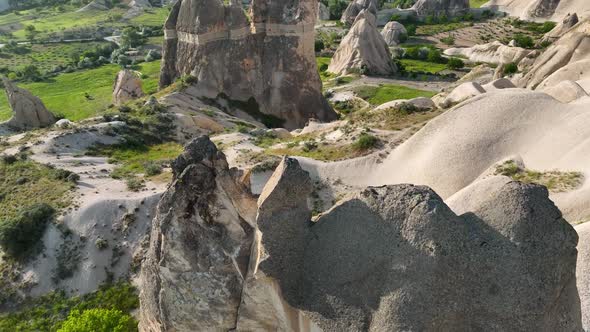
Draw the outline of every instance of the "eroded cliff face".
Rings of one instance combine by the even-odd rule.
[[[302,127],[310,118],[327,121],[336,119],[336,115],[322,95],[321,90],[321,81],[317,72],[314,50],[314,26],[317,15],[317,2],[312,0],[282,1],[254,0],[248,13],[243,11],[240,1],[234,0],[227,6],[219,0],[181,0],[175,4],[165,25],[165,37],[160,85],[166,86],[182,75],[190,74],[197,79],[197,89],[204,97],[213,98],[223,96],[228,99],[245,102],[250,101],[251,113],[259,112],[284,120],[283,125],[288,128]]]
[[[312,222],[307,200],[312,190],[311,179],[295,159],[284,158],[268,182],[256,204],[228,167],[223,156],[205,136],[188,144],[184,154],[173,163],[175,179],[159,205],[152,229],[150,251],[142,268],[141,317],[140,330],[145,331],[437,331],[481,330],[581,331],[580,303],[575,277],[577,235],[548,197],[545,187],[507,181],[487,190],[485,196],[456,198],[453,208],[464,213],[457,216],[432,189],[423,186],[401,185],[370,187],[341,202]]]

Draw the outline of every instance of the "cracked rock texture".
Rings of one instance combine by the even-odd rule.
[[[310,0],[282,1],[254,0],[247,14],[243,9],[241,1],[233,0],[226,6],[221,0],[179,0],[174,6],[165,24],[165,37],[160,82],[161,86],[169,85],[178,77],[189,74],[196,78],[196,85],[201,97],[214,98],[224,97],[232,101],[246,102],[250,105],[246,111],[256,118],[269,117],[282,120],[284,127],[291,129],[304,126],[310,118],[327,121],[336,119],[336,115],[321,93],[321,82],[316,65],[314,47],[314,30],[318,9],[318,2]]]
[[[485,188],[485,195],[458,195],[453,202],[458,215],[429,187],[409,185],[394,185],[368,188],[341,202],[312,222],[307,200],[312,191],[311,179],[295,159],[284,158],[266,185],[256,203],[235,179],[223,156],[205,136],[191,142],[173,165],[174,181],[160,203],[153,225],[149,254],[142,268],[141,313],[140,331],[418,331],[581,331],[580,301],[575,280],[577,234],[549,199],[546,188],[507,180]]]
[[[341,22],[349,26],[353,25],[358,15],[361,11],[365,10],[371,13],[376,16],[378,11],[379,3],[375,0],[355,0],[351,1],[343,13],[341,18]]]
[[[47,109],[41,100],[26,90],[18,87],[5,77],[2,77],[2,81],[7,97],[10,108],[11,107],[13,114],[12,118],[3,124],[12,129],[23,130],[45,127],[53,125],[56,121],[54,115],[50,112]]]
[[[418,0],[412,8],[413,8],[418,16],[437,15],[444,13],[451,16],[461,14],[469,11],[470,6],[469,4],[469,0]]]

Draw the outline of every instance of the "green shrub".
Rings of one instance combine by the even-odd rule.
[[[427,60],[431,62],[439,63],[442,61],[442,57],[441,52],[437,49],[429,49],[427,57]]]
[[[82,312],[78,310],[72,310],[70,314],[58,332],[126,332],[137,331],[137,323],[130,315],[126,314],[119,310],[115,309],[90,309]]]
[[[154,176],[162,173],[162,167],[159,163],[153,162],[148,162],[144,164],[145,174],[147,176]]]
[[[372,148],[376,146],[379,140],[374,136],[366,133],[362,133],[357,140],[353,143],[353,147],[355,150],[364,151]]]
[[[518,72],[518,65],[515,63],[508,63],[510,64],[506,64],[503,70],[504,75],[508,75],[513,74]]]
[[[513,37],[516,46],[524,48],[530,48],[534,47],[534,40],[529,36],[521,34],[517,34]]]
[[[14,218],[0,222],[0,245],[7,254],[15,258],[25,258],[40,241],[45,231],[46,225],[55,212],[52,207],[43,203],[32,205],[21,210],[19,214]]]
[[[139,178],[134,176],[131,176],[126,179],[126,185],[129,190],[134,191],[138,191],[144,187],[144,183],[142,179]]]
[[[453,57],[449,58],[447,63],[447,67],[452,70],[463,68],[465,64],[464,63],[461,59]]]

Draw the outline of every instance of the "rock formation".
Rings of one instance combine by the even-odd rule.
[[[77,10],[77,12],[95,11],[96,10],[105,11],[110,9],[111,5],[110,1],[104,0],[93,0],[85,6]]]
[[[579,19],[576,13],[572,13],[574,14],[569,14],[554,28],[550,31],[544,35],[542,41],[550,42],[554,42],[556,40],[560,38],[578,23]]]
[[[576,230],[579,236],[578,253],[578,257],[576,271],[577,284],[579,292],[582,310],[582,320],[584,331],[590,330],[590,223],[587,222],[580,225],[576,226]]]
[[[11,107],[13,114],[12,118],[3,124],[13,129],[20,130],[24,130],[49,126],[55,123],[56,119],[52,113],[48,111],[41,100],[26,90],[18,87],[5,77],[2,77],[2,81],[5,89],[9,105]]]
[[[444,51],[444,54],[450,56],[460,56],[468,58],[471,62],[481,62],[498,64],[517,63],[528,55],[533,51],[524,49],[519,47],[514,47],[505,45],[498,41],[495,41],[490,43],[478,45],[467,48],[450,48]]]
[[[346,36],[342,40],[332,59],[327,71],[337,74],[345,74],[354,72],[358,72],[376,75],[390,75],[398,71],[391,59],[391,55],[388,46],[382,36],[377,29],[374,15],[364,9],[357,17],[352,27]]]
[[[582,18],[587,18],[590,14],[590,2],[586,0],[499,0],[491,0],[483,6],[506,12],[512,16],[518,17],[525,20],[535,20],[544,19],[556,21],[561,21],[568,13],[576,13]]]
[[[122,104],[126,102],[140,97],[144,95],[142,89],[142,84],[141,80],[133,71],[129,70],[120,70],[116,77],[115,82],[113,89],[113,102],[118,105]]]
[[[538,57],[524,77],[518,80],[516,86],[534,89],[538,87],[544,88],[558,83],[565,80],[577,81],[583,79],[590,78],[590,19],[577,24],[564,35],[550,46]]]
[[[381,32],[381,34],[388,46],[397,46],[403,39],[407,38],[407,31],[404,26],[400,23],[395,21],[391,21],[386,24]]]
[[[412,8],[413,8],[418,16],[439,15],[443,13],[450,16],[462,14],[468,11],[470,7],[469,0],[418,0]]]
[[[317,19],[320,20],[329,20],[330,18],[330,12],[328,7],[321,2],[318,2],[318,10]]]
[[[241,2],[234,0],[226,6],[219,0],[181,0],[175,4],[165,24],[165,37],[160,82],[160,86],[166,86],[182,75],[191,75],[197,80],[195,91],[203,97],[225,99],[228,104],[241,108],[260,120],[266,120],[270,123],[285,122],[281,125],[288,128],[303,127],[310,117],[323,121],[335,120],[336,115],[321,93],[321,82],[317,69],[314,50],[314,27],[317,15],[317,2],[309,0],[267,2],[263,0],[253,0],[248,15],[242,8]]]
[[[358,15],[361,11],[365,10],[369,12],[374,15],[377,15],[378,9],[378,1],[374,0],[352,0],[349,4],[343,13],[340,21],[348,26],[352,26],[354,23]]]
[[[307,200],[312,190],[311,180],[295,159],[284,158],[266,185],[256,204],[228,168],[224,157],[205,136],[191,142],[173,164],[174,180],[159,205],[153,224],[148,255],[142,267],[140,331],[258,330],[293,331],[485,330],[491,326],[498,330],[581,331],[581,316],[575,274],[577,235],[551,201],[544,187],[507,181],[471,201],[459,217],[430,188],[410,185],[370,187],[341,202],[312,222]]]

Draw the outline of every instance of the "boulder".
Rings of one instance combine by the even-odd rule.
[[[472,82],[476,82],[480,84],[485,84],[493,80],[494,73],[494,69],[487,64],[482,64],[472,68],[471,71],[459,79],[458,83]]]
[[[509,79],[505,78],[500,78],[482,86],[483,89],[487,92],[489,92],[495,90],[512,88],[516,88],[516,86]]]
[[[377,14],[379,5],[377,0],[352,0],[347,7],[343,13],[340,21],[344,24],[351,27],[354,23],[358,15],[361,11],[365,10],[376,16]]]
[[[358,16],[348,34],[343,38],[328,67],[328,71],[340,75],[345,75],[349,73],[358,72],[365,74],[380,75],[386,76],[394,74],[397,70],[391,59],[391,55],[387,44],[377,29],[375,20],[375,16],[368,11],[363,10]]]
[[[20,130],[24,130],[52,126],[56,121],[55,116],[50,112],[47,109],[41,100],[26,90],[18,87],[5,77],[2,77],[2,81],[7,97],[9,106],[12,110],[13,116],[7,121],[2,124],[12,129]]]
[[[444,51],[444,54],[448,56],[461,56],[466,58],[473,62],[482,62],[498,64],[517,63],[528,55],[532,51],[517,47],[507,46],[498,41],[495,41],[490,43],[478,45],[467,48],[450,48]]]
[[[192,89],[186,89],[196,97],[214,99],[246,112],[269,125],[285,127],[291,129],[304,126],[310,117],[323,121],[336,120],[336,114],[322,95],[320,78],[317,69],[314,48],[314,27],[317,16],[318,6],[316,1],[306,0],[291,2],[284,0],[269,3],[263,0],[253,0],[248,14],[244,12],[241,1],[233,0],[227,5],[217,0],[180,0],[175,3],[165,24],[165,37],[160,78],[160,87],[167,86],[183,75],[193,75]]]
[[[443,13],[447,15],[452,16],[463,14],[469,11],[470,7],[469,0],[418,0],[412,8],[413,8],[418,16],[424,16],[433,15],[437,16],[443,14]]]
[[[330,18],[330,12],[328,7],[321,2],[318,2],[318,10],[317,19],[320,20],[329,20]]]
[[[468,82],[462,84],[457,87],[445,98],[440,107],[445,108],[458,104],[475,96],[485,93],[486,91],[481,85],[475,82]]]
[[[542,42],[553,42],[561,37],[577,24],[580,21],[576,13],[572,13],[574,14],[569,14],[557,25],[550,31],[543,36]]]
[[[140,331],[201,331],[230,330],[235,328],[238,308],[240,304],[244,277],[248,271],[249,258],[255,225],[256,201],[240,183],[238,174],[229,169],[224,156],[205,135],[188,143],[183,152],[172,164],[174,179],[159,203],[152,225],[149,248],[142,266],[140,301]]]
[[[398,107],[402,104],[410,104],[417,108],[421,110],[431,110],[436,108],[435,104],[430,98],[422,97],[418,97],[413,99],[405,100],[396,100],[384,103],[376,107],[374,110],[384,110]]]
[[[395,21],[391,21],[386,24],[381,32],[381,34],[388,46],[396,46],[406,38],[407,38],[407,31],[404,26],[400,23]]]
[[[590,59],[585,59],[573,62],[572,62],[560,68],[556,71],[552,73],[539,84],[536,89],[540,90],[544,90],[550,87],[555,86],[564,81],[578,81],[583,80],[590,79]]]
[[[142,84],[141,80],[136,73],[130,70],[120,70],[116,77],[115,82],[113,89],[113,101],[116,105],[120,105],[131,100],[138,98],[144,95],[142,89]]]

